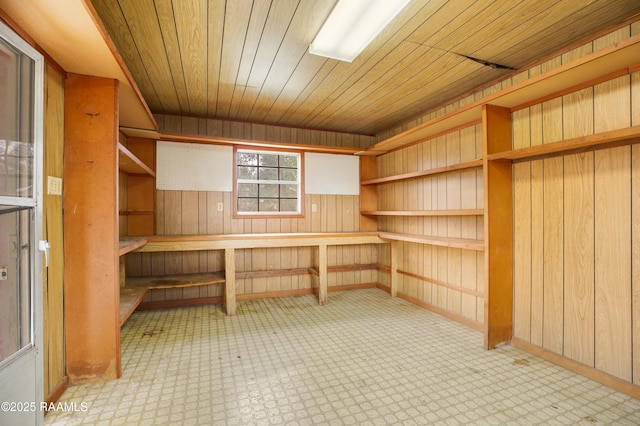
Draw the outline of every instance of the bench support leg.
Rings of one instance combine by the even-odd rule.
[[[320,245],[318,248],[318,266],[319,288],[319,304],[323,305],[327,303],[328,279],[327,254],[327,245]]]
[[[399,242],[395,242],[390,245],[391,255],[391,272],[390,277],[391,281],[390,286],[390,293],[392,297],[397,297],[397,290],[399,282],[399,275],[398,271],[399,265]]]
[[[236,273],[235,268],[235,249],[231,248],[227,248],[225,251],[225,307],[227,315],[236,315],[236,288],[235,277]]]

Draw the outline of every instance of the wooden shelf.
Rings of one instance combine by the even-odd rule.
[[[148,292],[148,288],[144,287],[140,287],[136,288],[120,288],[120,327],[122,326],[135,310],[142,301]]]
[[[399,175],[390,176],[366,180],[361,182],[361,185],[374,185],[378,184],[402,181],[424,177],[449,173],[467,170],[477,169],[482,167],[483,163],[483,159],[477,159],[470,161],[426,170],[407,173]]]
[[[159,289],[178,288],[199,286],[215,284],[225,284],[225,277],[219,273],[209,272],[211,273],[201,273],[157,276],[135,277],[126,277],[126,288],[136,288]]]
[[[123,255],[139,248],[143,246],[147,243],[147,239],[145,238],[123,237],[119,239],[119,256]]]
[[[118,143],[119,165],[120,170],[130,174],[141,174],[150,176],[155,177],[155,172],[139,159],[125,147],[120,143]]]
[[[526,161],[530,160],[577,153],[592,150],[610,148],[618,146],[640,143],[640,125],[628,128],[595,134],[557,142],[529,147],[498,153],[487,156],[488,161],[504,160],[517,161]]]
[[[222,234],[200,235],[148,236],[148,242],[137,251],[143,252],[182,251],[232,249],[243,249],[285,247],[311,247],[325,245],[344,245],[377,244],[382,242],[379,237],[377,232],[352,232],[336,233],[329,232],[325,233],[274,233],[252,234]]]
[[[400,211],[361,211],[360,214],[374,216],[480,216],[484,214],[484,209],[459,209],[457,210],[422,210]]]
[[[415,127],[371,146],[363,154],[379,155],[402,147],[421,142],[446,133],[480,123],[483,105],[488,104],[509,108],[515,110],[531,104],[570,92],[572,88],[578,88],[591,84],[594,80],[628,74],[637,69],[640,62],[640,34],[626,40],[578,59],[567,64],[493,94]]]
[[[484,251],[485,245],[483,240],[468,239],[449,237],[425,236],[398,233],[384,232],[379,232],[380,238],[390,240],[416,243],[437,246],[463,249],[477,251]]]

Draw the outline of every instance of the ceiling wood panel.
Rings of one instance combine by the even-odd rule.
[[[408,20],[400,19],[393,21],[377,39],[351,64],[343,62],[328,60],[336,65],[331,72],[304,102],[300,104],[294,114],[313,127],[313,122],[322,111],[329,111],[336,106],[338,97],[347,89],[358,82],[362,76],[370,71],[372,67],[393,51],[402,41],[407,36],[420,26],[423,21],[420,17],[434,13],[447,0],[430,1],[425,7],[424,2],[411,2],[401,13],[399,18],[409,16]],[[379,89],[379,85],[374,86]]]
[[[174,17],[173,6],[171,0],[156,0],[154,9],[150,8],[144,13],[156,15],[160,33],[160,37],[158,42],[162,44],[164,51],[157,54],[168,64],[168,71],[170,75],[163,78],[154,80],[165,82],[168,86],[166,92],[169,92],[172,85],[180,113],[189,111],[189,107],[186,82],[182,67],[182,61]]]
[[[640,2],[636,0],[523,0],[515,1],[475,0],[413,0],[351,64],[308,54],[308,46],[337,0],[91,0],[133,75],[151,110],[159,114],[174,114],[373,135],[394,127],[509,72],[487,67],[459,55],[464,55],[519,68],[593,33],[608,28],[640,12]]]
[[[308,45],[312,42],[322,23],[318,21],[317,16],[327,16],[335,2],[331,1],[300,2],[283,38],[273,62],[261,88],[260,94],[252,106],[250,117],[260,122],[264,121],[265,116],[299,63],[302,57],[308,54]],[[270,72],[275,69],[278,72]]]
[[[256,61],[256,56],[260,53],[267,53],[265,47],[266,43],[261,45],[262,37],[264,33],[271,34],[273,29],[269,28],[265,28],[268,18],[272,12],[275,16],[284,17],[283,21],[287,23],[288,19],[285,12],[277,9],[267,2],[258,2],[254,4],[242,51],[242,55],[238,71],[236,78],[234,91],[231,102],[227,105],[221,105],[221,111],[220,116],[228,117],[229,114],[237,116],[245,94],[251,72]],[[275,4],[279,6],[285,5],[288,6],[286,10],[291,10],[290,2],[279,2]]]
[[[149,42],[136,44],[137,50],[146,74],[151,84],[158,81],[172,82],[172,75],[167,58],[169,52],[165,53],[165,47],[153,0],[142,0],[133,2],[120,2],[118,6],[124,16],[136,15],[141,18],[124,22],[130,31],[132,39],[136,40],[147,37]],[[187,109],[181,108],[174,85],[170,84],[163,90],[154,90],[157,94],[159,102],[162,108],[182,111]],[[155,108],[155,105],[150,108]]]
[[[207,22],[208,22],[207,29],[208,33],[207,42],[207,51],[202,53],[207,57],[207,107],[206,111],[193,111],[189,114],[215,118],[218,100],[218,92],[220,84],[220,74],[222,58],[222,50],[225,19],[225,0],[215,0],[208,3]]]
[[[250,21],[253,2],[242,0],[235,2],[233,1],[227,2],[224,17],[224,26],[222,50],[220,61],[220,73],[218,77],[218,90],[214,113],[216,117],[227,118],[230,103],[233,97],[239,67],[242,59],[243,47],[247,32],[247,28]]]
[[[117,43],[120,53],[127,65],[144,97],[151,111],[164,109],[164,107],[150,77],[148,75],[142,57],[138,51],[138,47],[123,13],[117,0],[102,0],[101,5],[103,12],[103,19],[110,22],[110,30],[118,36],[112,36]]]
[[[190,111],[205,111],[207,106],[207,54],[207,3],[200,0],[181,0],[173,2],[174,17],[181,59],[184,71],[184,79],[187,90],[187,100]]]

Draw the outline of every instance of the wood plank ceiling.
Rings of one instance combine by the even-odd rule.
[[[413,0],[352,64],[308,54],[308,47],[336,0],[91,0],[96,10],[135,79],[152,112],[157,113],[204,117],[374,135],[513,71],[483,65],[462,55],[517,69],[601,29],[607,28],[640,12],[640,0]]]

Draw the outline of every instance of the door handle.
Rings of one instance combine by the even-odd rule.
[[[44,252],[45,256],[45,267],[49,267],[49,250],[51,246],[51,244],[46,240],[40,240],[39,243],[39,247],[38,247],[40,251]]]

